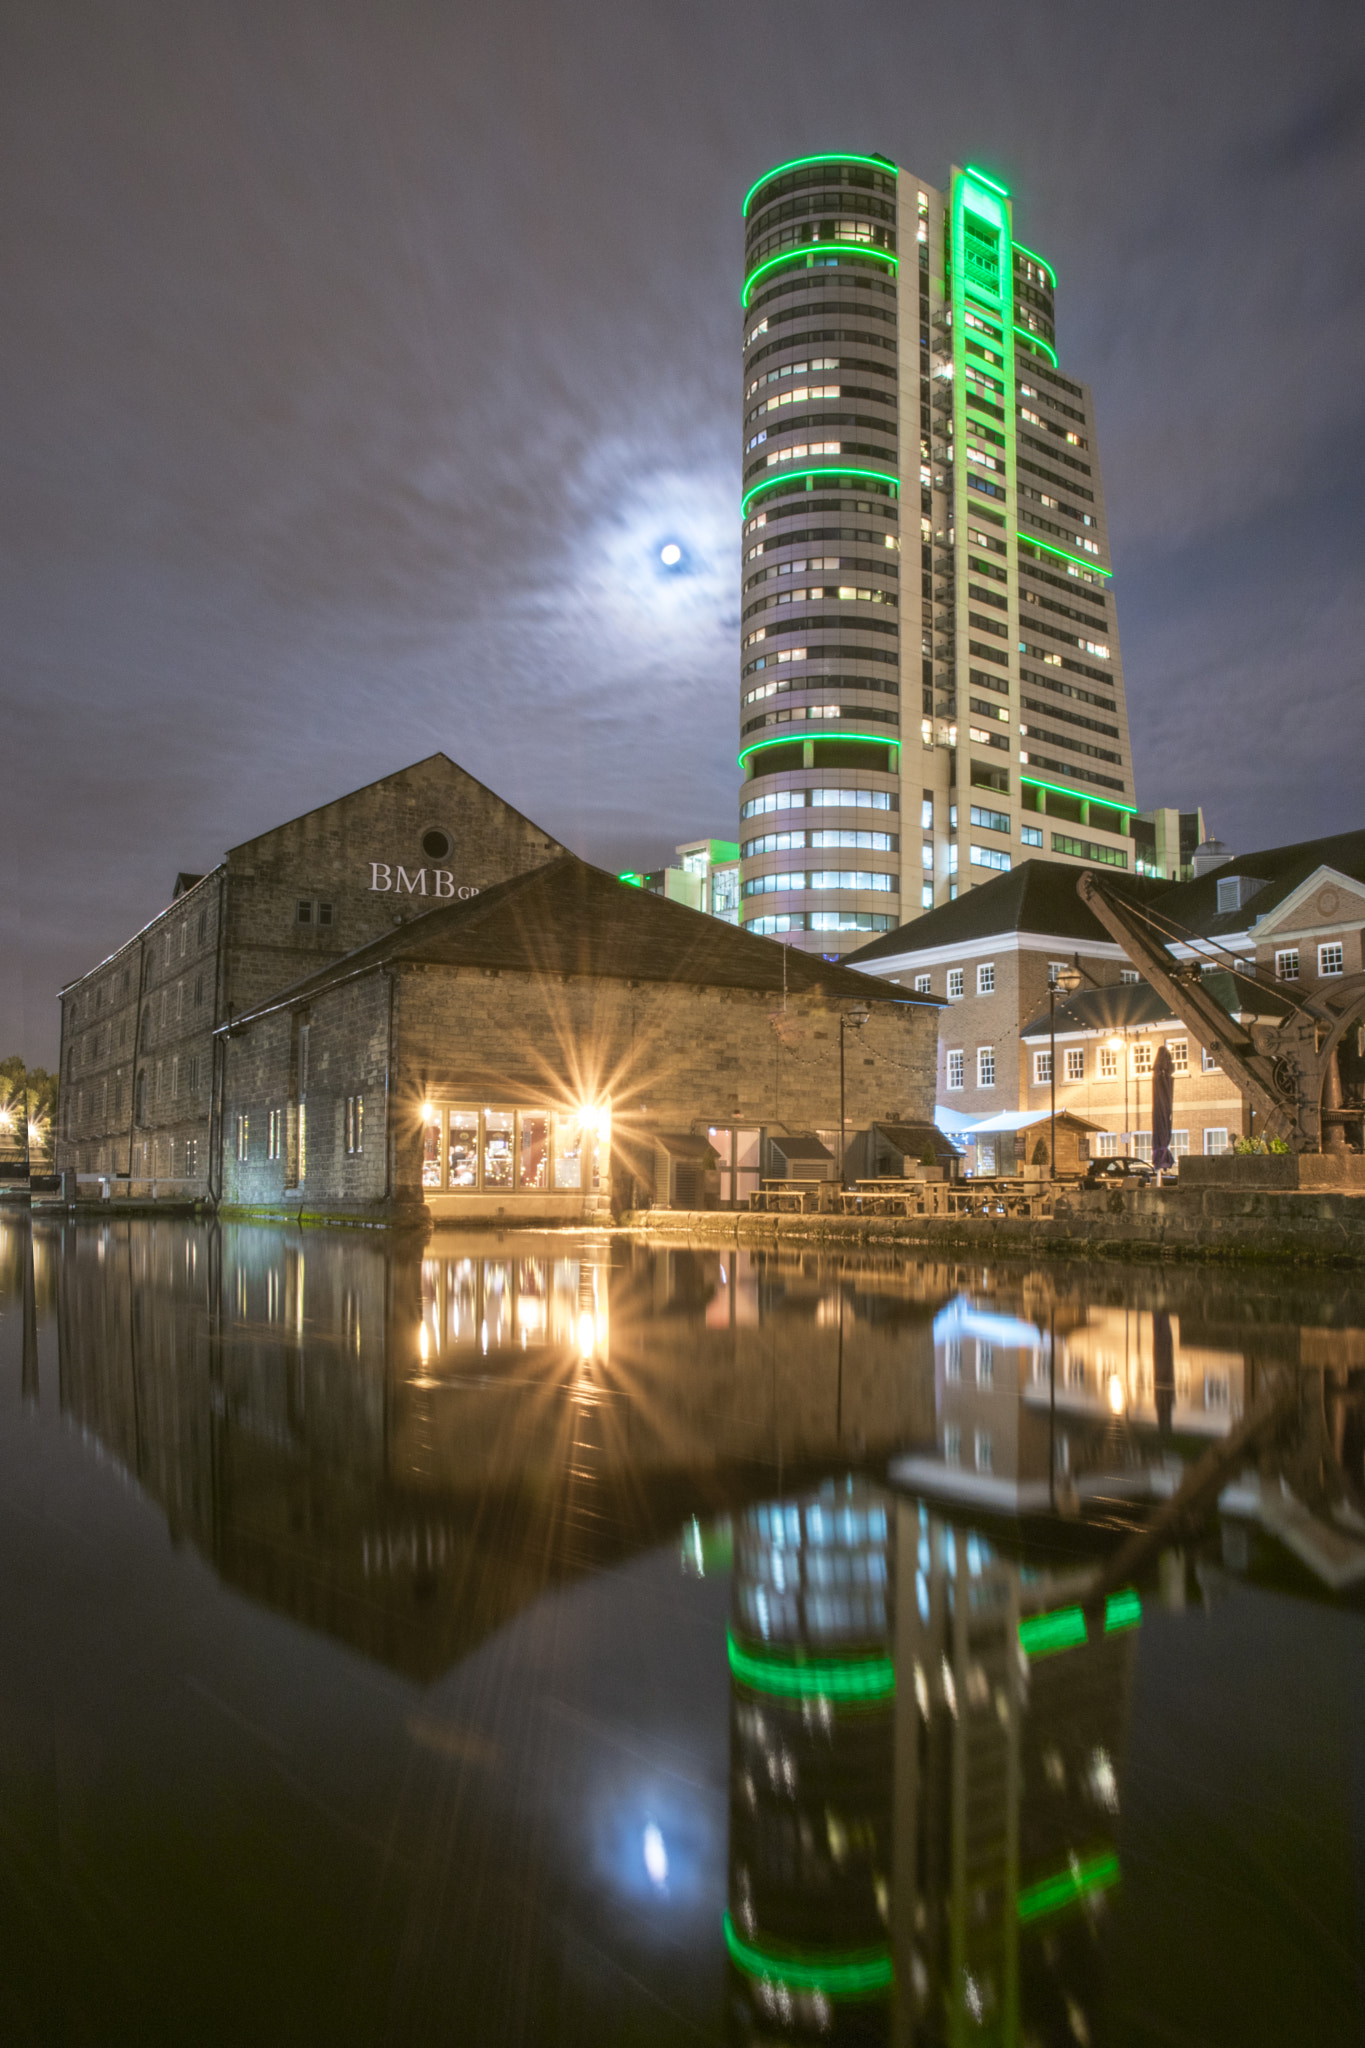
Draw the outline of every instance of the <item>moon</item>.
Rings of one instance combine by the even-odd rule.
[[[681,547],[677,543],[669,542],[660,550],[660,562],[667,567],[672,567],[680,562],[682,555]]]

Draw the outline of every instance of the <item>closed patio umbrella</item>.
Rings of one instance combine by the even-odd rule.
[[[1159,1171],[1172,1169],[1175,1163],[1171,1148],[1173,1109],[1173,1064],[1169,1050],[1164,1044],[1157,1053],[1152,1072],[1152,1164]]]

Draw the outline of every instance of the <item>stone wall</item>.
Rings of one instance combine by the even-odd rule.
[[[575,1219],[590,1207],[591,1181],[575,1195],[424,1197],[421,1181],[423,1105],[431,1101],[569,1111],[611,1103],[611,1170],[598,1191],[620,1205],[653,1200],[657,1133],[704,1132],[710,1124],[836,1130],[839,1122],[839,1016],[853,1006],[807,995],[777,996],[746,991],[396,963],[388,1127],[383,1114],[388,1022],[387,981],[378,971],[325,992],[297,1016],[283,1010],[239,1031],[227,1041],[223,1201],[230,1205],[282,1205],[339,1215],[421,1210],[440,1215]],[[845,1087],[848,1131],[870,1123],[932,1120],[936,1012],[874,1000],[867,1025],[846,1034]],[[306,1169],[301,1186],[289,1186],[285,1161],[267,1161],[256,1146],[270,1109],[289,1107],[297,1081],[297,1038],[305,1013],[309,1032]],[[365,1097],[364,1171],[343,1151],[345,1097]],[[236,1160],[236,1118],[249,1118],[248,1159]],[[379,1176],[387,1142],[387,1186]]]

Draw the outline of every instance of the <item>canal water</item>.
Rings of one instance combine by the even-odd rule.
[[[1053,1262],[1038,1268],[867,1254],[700,1248],[576,1234],[384,1236],[161,1221],[48,1221],[0,1211],[0,2043],[718,2043],[1331,2044],[1361,2041],[1365,1840],[1365,1284],[1351,1276]],[[1171,1497],[1203,1458],[1206,1503],[1176,1519]],[[1219,1448],[1279,1401],[1280,1424],[1232,1457]],[[1117,1554],[1164,1513],[1151,1543]]]

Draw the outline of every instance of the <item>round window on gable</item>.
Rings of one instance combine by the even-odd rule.
[[[453,850],[453,841],[445,831],[434,827],[424,834],[421,842],[423,850],[427,857],[438,862],[447,859]]]

